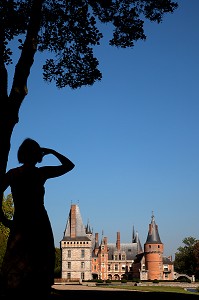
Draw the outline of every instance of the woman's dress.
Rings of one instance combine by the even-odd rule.
[[[10,170],[11,184],[10,182],[12,197],[13,195],[14,208],[13,225],[8,239],[7,248],[2,267],[2,272],[6,291],[14,294],[19,293],[23,294],[27,293],[32,294],[36,290],[41,294],[49,293],[51,286],[54,282],[54,271],[55,255],[54,238],[49,218],[44,205],[44,196],[45,192],[44,185],[45,181],[39,168],[35,167],[29,168],[21,167]]]

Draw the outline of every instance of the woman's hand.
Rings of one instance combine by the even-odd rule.
[[[41,148],[42,153],[42,157],[46,156],[44,155],[52,154],[53,152],[53,150],[48,148]]]
[[[46,155],[51,154],[55,156],[60,162],[61,163],[57,166],[46,166],[41,170],[45,171],[45,175],[44,176],[46,179],[60,176],[70,171],[74,168],[75,165],[65,156],[58,152],[52,149],[48,148],[41,148],[42,153],[42,157],[44,157]]]

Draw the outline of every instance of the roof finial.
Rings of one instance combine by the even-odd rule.
[[[132,237],[132,243],[136,242],[135,241],[135,233],[134,226],[133,224]]]
[[[154,211],[152,211],[152,221],[154,221]]]

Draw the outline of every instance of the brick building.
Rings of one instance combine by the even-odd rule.
[[[120,237],[120,232],[117,232],[116,243],[108,243],[108,239],[102,235],[101,241],[99,241],[99,233],[94,234],[90,228],[89,223],[84,227],[82,220],[79,207],[78,205],[72,204],[70,210],[63,238],[60,243],[62,262],[62,278],[70,280],[82,280],[101,279],[120,280],[123,278],[129,279],[152,280],[174,280],[174,269],[171,259],[163,256],[164,246],[159,236],[158,227],[155,222],[154,214],[152,215],[151,222],[149,225],[149,229],[147,239],[144,245],[144,250],[143,250],[137,233],[135,233],[133,227],[132,240],[130,243],[122,243]]]

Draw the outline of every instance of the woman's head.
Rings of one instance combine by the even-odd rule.
[[[42,150],[39,144],[34,140],[30,138],[26,138],[22,143],[19,148],[18,151],[18,159],[19,163],[34,163],[34,164],[38,163],[42,161]]]

